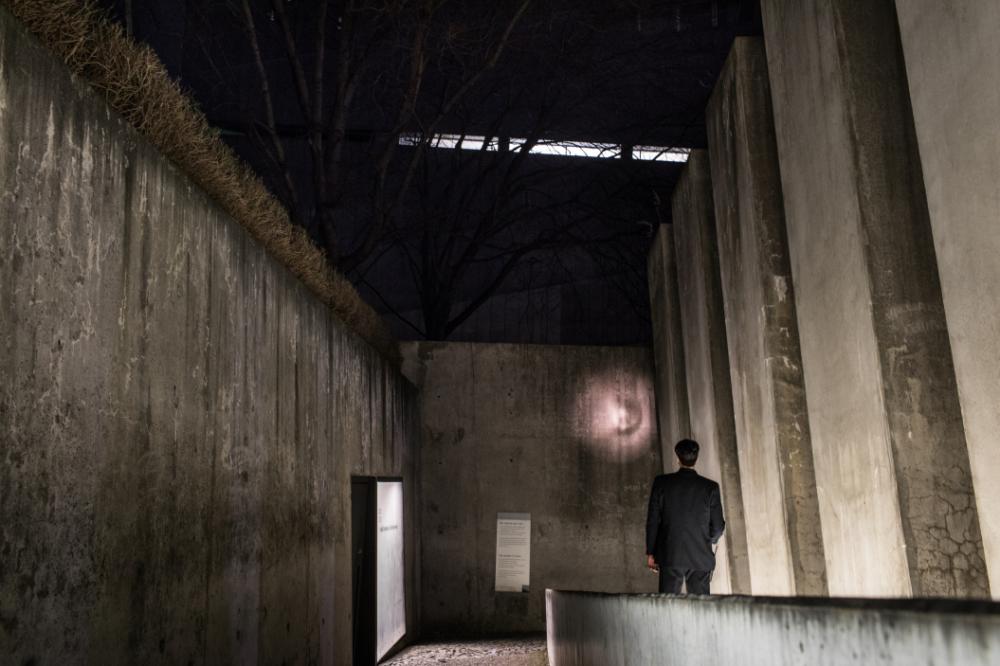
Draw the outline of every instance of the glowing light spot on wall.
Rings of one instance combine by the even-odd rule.
[[[597,452],[613,459],[630,460],[655,450],[653,421],[655,417],[652,406],[652,389],[647,380],[639,379],[629,376],[620,375],[596,377],[589,379],[576,396],[575,433]]]
[[[618,407],[616,417],[617,415],[619,433],[621,434],[625,428],[628,418],[628,410],[623,407]]]
[[[630,436],[636,433],[642,426],[645,420],[645,414],[639,402],[631,397],[622,397],[618,405],[615,410],[617,432],[619,436]]]

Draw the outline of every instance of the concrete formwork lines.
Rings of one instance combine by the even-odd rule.
[[[423,541],[422,574],[422,618],[429,635],[539,631],[545,626],[543,588],[555,584],[587,589],[655,591],[658,579],[644,567],[644,520],[651,481],[662,469],[656,430],[650,353],[645,349],[424,342],[403,345],[405,370],[420,385],[425,437],[421,451],[422,523],[430,537]],[[495,592],[496,522],[498,512],[531,513],[530,592]]]
[[[996,233],[1000,212],[1000,68],[1000,3],[984,1],[962,3],[960,9],[935,0],[897,0],[896,6],[938,266],[963,415],[985,554],[994,597],[1000,597],[1000,488],[995,481],[995,470],[1000,469],[1000,446],[996,445],[1000,424],[1000,363],[996,351],[1000,335],[1000,298],[995,287],[1000,281],[1000,234]]]
[[[550,590],[546,592],[549,620],[547,643],[553,666],[625,666],[631,664],[739,664],[743,666],[829,666],[856,663],[871,665],[915,664],[995,666],[1000,645],[1000,615],[995,604],[934,601],[753,598],[684,598],[667,595],[610,595]]]
[[[962,422],[937,277],[937,271],[892,2],[885,0],[865,3],[765,0],[763,10],[792,263],[799,300],[799,318],[831,592],[849,594],[983,595],[987,587]]]
[[[942,303],[939,280],[894,8],[890,1],[855,7],[837,7],[834,13],[846,87],[860,103],[848,104],[848,122],[852,133],[859,208],[873,296],[872,301],[893,458],[914,593],[923,595],[982,594],[986,580],[964,433]],[[966,545],[973,545],[973,552],[959,552]],[[895,223],[885,225],[884,218],[889,216]]]
[[[691,436],[703,446],[698,469],[720,483],[727,524],[726,536],[720,544],[717,577],[719,591],[751,592],[740,470],[733,409],[733,399],[716,241],[714,208],[708,156],[705,151],[693,151],[675,190],[672,203],[675,232],[679,293],[690,415]]]
[[[18,68],[4,67],[0,156],[0,372],[0,553],[21,553],[5,560],[0,582],[0,662],[143,663],[154,661],[212,663],[350,663],[350,547],[343,539],[350,490],[348,461],[372,450],[369,472],[415,479],[400,465],[414,432],[387,447],[383,427],[369,446],[363,439],[391,400],[413,400],[402,379],[352,334],[283,267],[275,263],[250,237],[31,38],[0,10],[0,49],[7,64],[16,53]],[[381,379],[369,393],[354,390],[372,365]]]
[[[847,98],[865,100],[846,106],[864,254],[869,272],[872,312],[880,360],[879,368],[900,508],[900,515],[914,594],[935,595],[961,591],[965,586],[960,580],[944,582],[939,577],[952,578],[951,567],[934,561],[953,554],[937,540],[953,536],[940,531],[940,515],[958,507],[960,512],[972,504],[966,447],[944,318],[925,197],[899,49],[895,18],[891,2],[865,4],[864,9],[835,7],[833,24],[839,48],[845,89],[852,92]],[[975,543],[980,540],[977,517],[961,516],[962,523],[976,522],[954,541],[956,549],[964,545],[966,533]],[[941,460],[954,460],[956,469],[939,469],[935,463]],[[895,216],[896,224],[884,224],[885,215]],[[886,57],[886,39],[895,57]],[[852,29],[857,21],[866,26],[864,31]],[[946,505],[934,506],[937,494]],[[939,570],[925,577],[927,568]],[[914,438],[925,446],[913,447]]]
[[[690,418],[686,379],[673,225],[660,225],[650,252],[648,263],[648,277],[654,342],[653,346],[656,373],[656,394],[658,425],[665,472],[672,470],[675,458],[673,448],[677,441],[690,436]]]
[[[791,274],[765,56],[761,40],[737,38],[708,107],[709,141],[723,292],[745,511],[751,574],[755,594],[826,594],[827,586],[821,528]]]

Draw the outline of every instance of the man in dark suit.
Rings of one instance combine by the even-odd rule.
[[[646,528],[647,567],[659,574],[659,592],[680,594],[682,583],[686,582],[688,593],[709,595],[709,584],[716,564],[714,548],[723,533],[725,525],[721,504],[719,484],[701,476],[693,468],[698,458],[699,446],[694,440],[686,439],[677,443],[675,451],[681,466],[677,472],[658,476],[654,481],[649,503]]]

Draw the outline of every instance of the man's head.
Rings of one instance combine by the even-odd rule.
[[[696,441],[689,439],[684,439],[675,444],[675,452],[682,466],[687,467],[693,467],[697,460],[699,452],[699,445]]]

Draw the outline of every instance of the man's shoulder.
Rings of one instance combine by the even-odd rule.
[[[693,469],[687,472],[683,472],[679,471],[667,476],[672,476],[682,478],[687,482],[703,488],[707,491],[716,490],[719,488],[719,484],[714,480],[698,473]]]
[[[661,474],[654,478],[654,486],[663,487],[670,487],[676,485],[684,486],[690,483],[694,475],[687,474],[677,471],[673,472]]]
[[[715,481],[706,477],[698,476],[701,483],[706,489],[710,491],[719,489],[719,484]]]
[[[677,471],[661,474],[654,478],[654,484],[668,484],[674,482],[681,481],[690,483],[691,481],[709,488],[718,488],[719,484],[715,481],[694,472],[694,470],[684,472]]]
[[[664,473],[656,476],[653,481],[653,489],[662,488],[671,485],[673,478],[676,474],[668,473]]]

